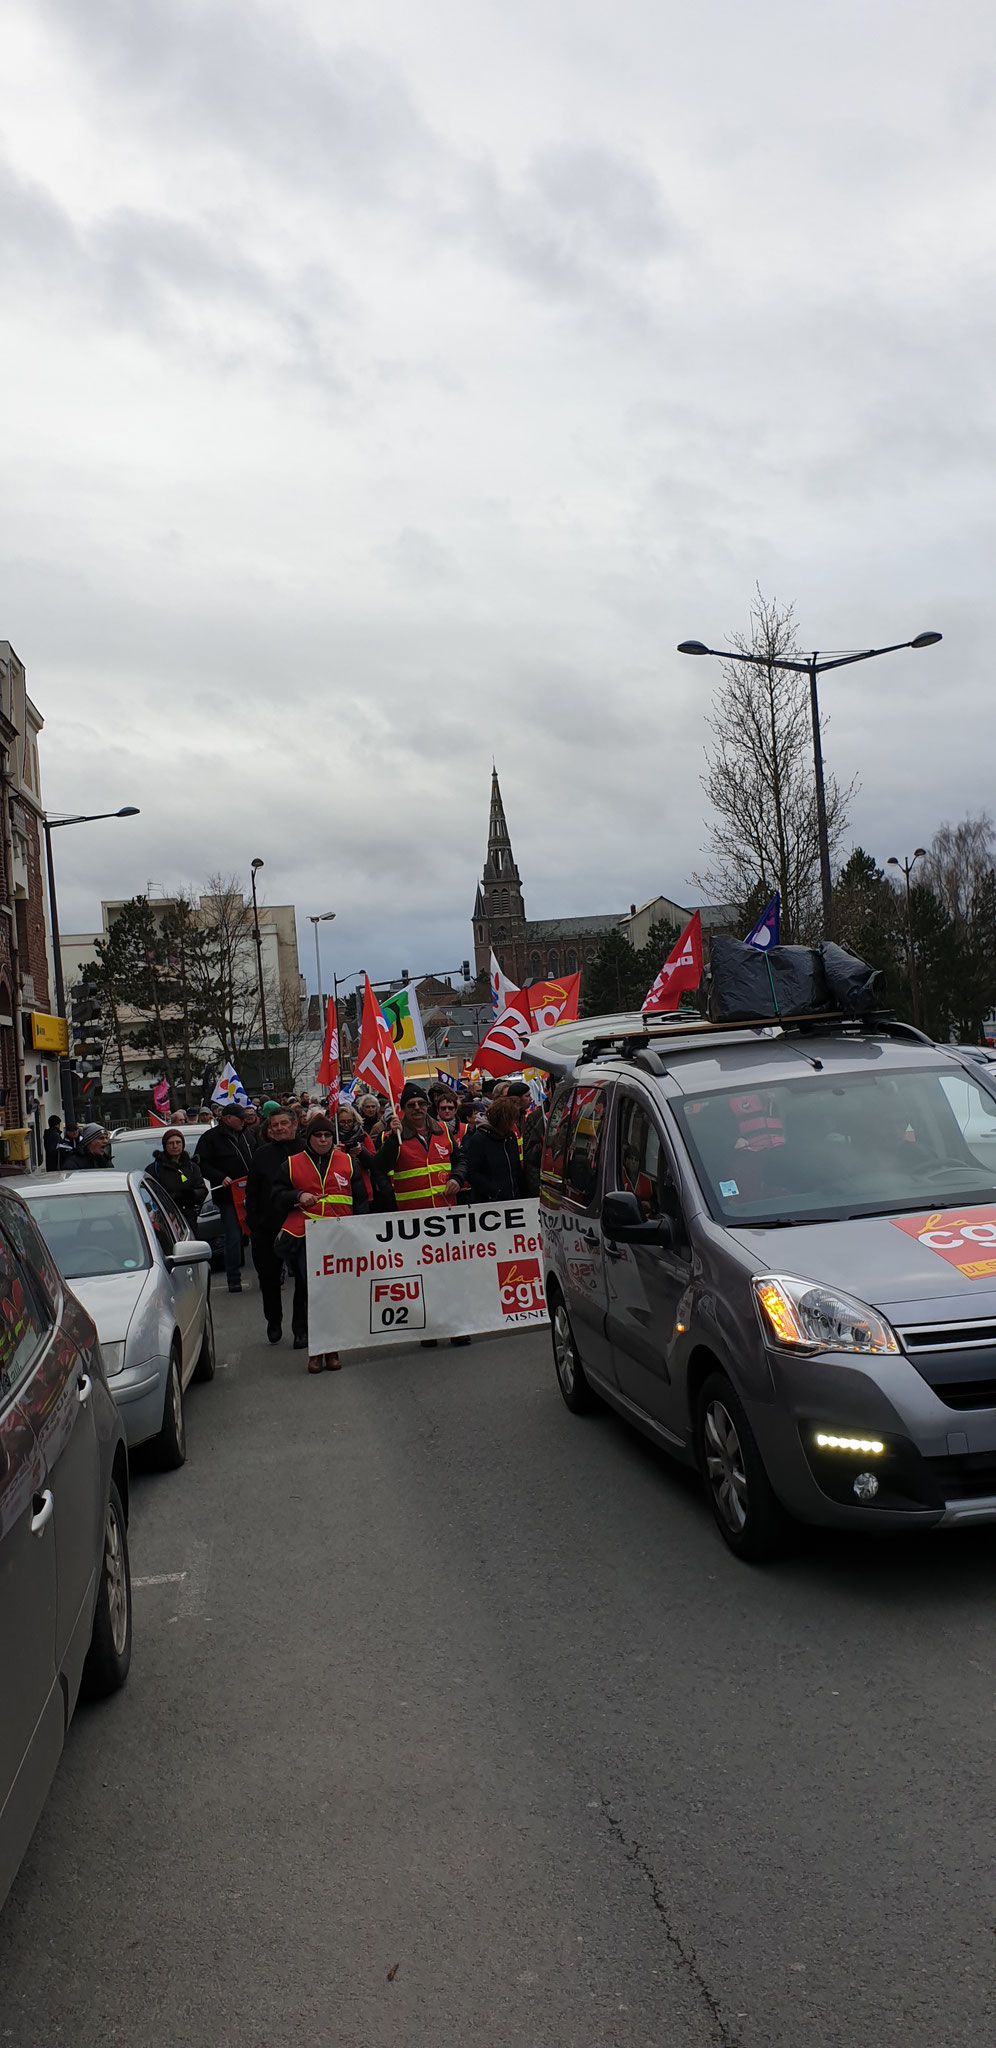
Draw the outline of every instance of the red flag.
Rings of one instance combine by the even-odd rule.
[[[524,992],[527,997],[530,1017],[534,1029],[549,1028],[562,1021],[572,1021],[578,1018],[579,997],[581,974],[577,972],[561,981],[549,980],[534,983]]]
[[[249,1237],[250,1233],[246,1215],[246,1178],[231,1180],[230,1187],[234,1210],[242,1232],[244,1236]]]
[[[153,1089],[152,1097],[154,1109],[162,1121],[167,1121],[170,1105],[170,1092],[168,1083],[164,1077]]]
[[[338,1106],[340,1080],[337,1020],[334,998],[330,997],[328,1003],[326,1029],[323,1050],[317,1073],[317,1083],[328,1087],[329,1107],[333,1110]]]
[[[677,1009],[680,994],[697,989],[702,981],[703,965],[701,922],[700,912],[696,911],[661,968],[642,1005],[643,1013],[673,1011]]]
[[[369,977],[365,975],[362,1023],[355,1067],[356,1078],[381,1094],[389,1097],[395,1107],[404,1084],[404,1071],[394,1047],[391,1031],[371,988]]]
[[[149,1125],[156,1127],[163,1127],[166,1123],[166,1119],[150,1111],[149,1114]]]
[[[473,1057],[473,1065],[486,1071],[497,1077],[516,1072],[521,1068],[525,1046],[533,1028],[529,1013],[526,991],[516,990],[506,995],[504,1005]]]

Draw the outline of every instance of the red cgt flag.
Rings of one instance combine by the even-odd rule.
[[[524,1049],[534,1027],[529,1012],[527,991],[515,990],[507,993],[504,1004],[473,1057],[472,1065],[499,1077],[519,1071],[522,1064]]]
[[[530,1018],[534,1029],[549,1028],[562,1021],[574,1021],[578,1015],[580,984],[580,971],[559,981],[549,980],[534,983],[523,992],[527,996]]]
[[[329,1106],[333,1110],[338,1106],[340,1079],[340,1068],[336,1008],[334,998],[330,997],[328,1002],[326,1028],[323,1050],[316,1078],[319,1085],[327,1086]]]
[[[702,980],[703,964],[701,921],[700,914],[697,910],[661,968],[641,1007],[644,1014],[677,1010],[680,995],[698,988]]]
[[[404,1083],[404,1071],[394,1047],[390,1028],[374,995],[367,975],[365,975],[362,1023],[355,1067],[356,1078],[363,1081],[368,1087],[390,1098],[395,1109]]]

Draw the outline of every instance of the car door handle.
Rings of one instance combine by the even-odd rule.
[[[80,1407],[85,1407],[90,1398],[92,1390],[92,1381],[89,1375],[83,1372],[77,1384],[78,1400]]]
[[[54,1510],[54,1496],[50,1489],[46,1489],[40,1494],[34,1494],[32,1503],[34,1510],[30,1524],[31,1534],[40,1535],[52,1517]]]

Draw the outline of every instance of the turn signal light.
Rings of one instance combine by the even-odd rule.
[[[847,1437],[825,1433],[817,1433],[816,1438],[817,1447],[873,1455],[884,1454],[885,1446],[881,1440],[852,1437]]]
[[[755,1283],[757,1298],[777,1339],[785,1345],[800,1345],[806,1342],[788,1297],[773,1279],[764,1279]]]

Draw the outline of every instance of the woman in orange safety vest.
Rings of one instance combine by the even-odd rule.
[[[353,1165],[348,1155],[337,1143],[334,1125],[321,1113],[309,1122],[305,1149],[288,1157],[284,1165],[285,1186],[274,1198],[286,1212],[276,1246],[294,1275],[294,1348],[307,1347],[307,1273],[305,1244],[306,1218],[347,1216],[353,1213]],[[339,1369],[341,1362],[337,1353],[309,1355],[308,1373]]]

